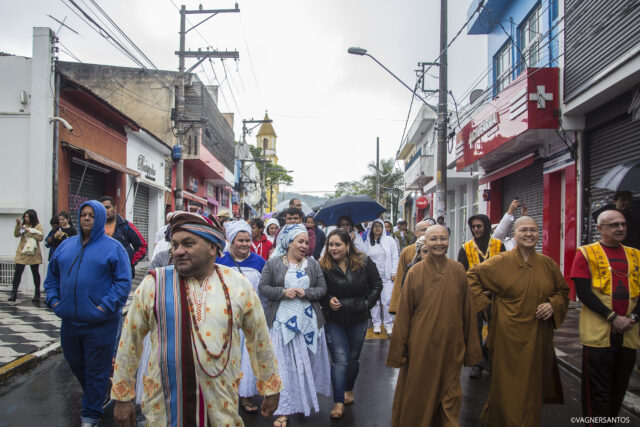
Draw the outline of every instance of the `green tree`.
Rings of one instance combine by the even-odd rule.
[[[403,189],[403,173],[400,169],[395,167],[395,161],[392,157],[388,159],[381,159],[379,171],[380,173],[380,202],[388,211],[392,213],[392,219],[396,221],[398,201]],[[368,168],[370,173],[355,181],[345,181],[337,183],[333,194],[328,194],[327,197],[333,198],[348,195],[367,195],[376,200],[376,167],[375,162],[370,162]]]
[[[261,176],[264,170],[265,176],[265,180],[266,186],[281,184],[289,185],[293,185],[293,178],[288,173],[287,169],[281,165],[269,161],[267,162],[255,162]],[[252,145],[249,145],[251,153],[254,159],[258,159],[262,157],[262,150],[259,148]]]

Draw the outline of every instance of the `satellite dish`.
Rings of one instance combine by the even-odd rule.
[[[477,99],[481,97],[484,92],[482,89],[476,89],[472,91],[470,95],[470,104],[473,104]]]

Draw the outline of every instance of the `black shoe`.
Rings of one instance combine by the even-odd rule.
[[[40,300],[40,293],[38,293],[32,298],[31,302],[39,302]]]
[[[471,369],[471,370],[469,374],[469,378],[476,379],[477,379],[481,378],[482,374],[482,368],[478,365],[474,365]]]
[[[10,298],[7,300],[10,302],[15,302],[17,298],[17,292],[12,292]]]

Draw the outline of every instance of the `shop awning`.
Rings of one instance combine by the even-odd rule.
[[[135,179],[139,182],[155,188],[159,190],[170,192],[172,191],[171,189],[163,185],[150,180],[141,176],[140,176]]]
[[[137,178],[141,176],[141,173],[125,166],[117,162],[92,151],[87,149],[75,146],[66,142],[62,142],[62,147],[67,148],[78,153],[83,154],[85,160],[91,160],[117,171],[124,173]]]
[[[208,203],[214,206],[220,206],[220,203],[216,200],[210,197],[206,197]]]
[[[183,198],[186,199],[202,204],[206,206],[208,202],[207,200],[194,194],[187,191],[183,190]]]

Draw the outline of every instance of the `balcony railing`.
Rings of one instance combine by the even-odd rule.
[[[422,189],[422,187],[432,180],[435,175],[435,164],[433,155],[424,155],[420,154],[411,159],[405,171],[404,177],[405,189],[412,190],[417,190]]]

